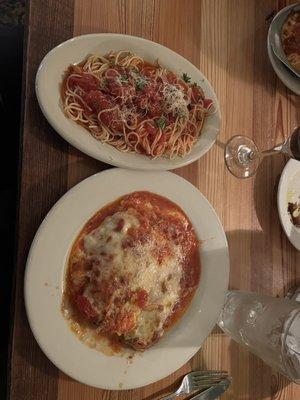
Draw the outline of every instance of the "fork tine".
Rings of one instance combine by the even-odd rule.
[[[213,383],[218,382],[228,377],[227,375],[223,375],[223,376],[211,378],[200,379],[194,380],[191,382],[194,384],[198,384]]]
[[[193,379],[191,380],[198,379],[213,378],[222,376],[226,376],[229,374],[226,372],[219,372],[221,373],[207,374],[200,375],[196,375],[190,378]]]

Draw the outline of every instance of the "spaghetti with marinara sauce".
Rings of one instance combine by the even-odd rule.
[[[183,157],[190,153],[200,134],[206,116],[212,112],[213,101],[205,98],[203,90],[195,83],[191,83],[189,78],[185,73],[181,78],[158,64],[152,64],[131,52],[125,51],[107,53],[105,56],[91,55],[78,65],[72,65],[68,68],[62,87],[62,94],[64,110],[68,117],[79,124],[84,126],[97,140],[111,145],[123,152],[134,152],[146,155],[153,158],[161,156],[165,156],[171,159],[177,156]]]

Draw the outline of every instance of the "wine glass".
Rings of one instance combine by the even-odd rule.
[[[248,178],[254,176],[261,160],[261,159],[267,156],[279,153],[285,154],[291,158],[300,161],[300,127],[297,127],[289,137],[282,143],[269,150],[260,151],[254,141],[248,137],[240,135],[233,136],[227,143],[225,147],[225,162],[228,169],[236,178]]]

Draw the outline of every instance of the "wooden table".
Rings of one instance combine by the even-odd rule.
[[[277,183],[286,160],[280,156],[265,159],[254,179],[242,181],[231,176],[224,167],[223,145],[232,134],[242,133],[254,138],[258,145],[264,148],[270,147],[281,141],[295,125],[300,125],[300,100],[287,89],[276,77],[269,62],[266,49],[266,40],[270,13],[285,5],[285,1],[214,0],[31,0],[28,15],[27,50],[25,54],[24,79],[24,118],[21,143],[22,163],[20,174],[20,196],[15,304],[13,322],[10,386],[10,400],[153,399],[172,388],[179,377],[193,368],[229,370],[234,380],[231,387],[222,399],[266,399],[295,400],[300,398],[300,387],[291,383],[241,347],[234,343],[216,328],[194,358],[174,374],[159,382],[137,390],[120,392],[103,391],[88,387],[72,380],[53,366],[39,348],[29,328],[24,308],[23,293],[23,278],[26,259],[33,236],[45,215],[56,201],[71,187],[90,175],[109,167],[84,155],[66,143],[48,124],[42,115],[35,96],[34,81],[38,65],[45,54],[53,47],[72,36],[93,32],[117,32],[141,36],[159,42],[181,54],[197,66],[213,84],[220,102],[222,114],[222,127],[217,145],[199,161],[176,172],[192,182],[212,203],[221,219],[229,242],[231,261],[230,288],[248,290],[282,296],[292,286],[300,282],[299,268],[300,256],[287,240],[280,226],[276,204]]]

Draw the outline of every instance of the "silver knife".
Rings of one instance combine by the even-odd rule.
[[[190,400],[214,400],[218,398],[221,394],[227,390],[231,383],[231,381],[227,378],[226,378],[202,392],[191,398]]]

